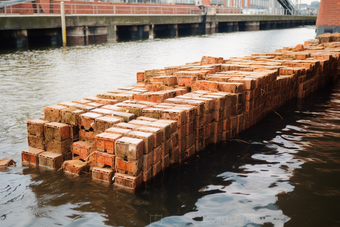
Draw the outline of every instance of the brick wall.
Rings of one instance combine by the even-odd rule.
[[[321,0],[319,8],[319,11],[317,19],[316,26],[340,26],[340,1],[338,0]]]

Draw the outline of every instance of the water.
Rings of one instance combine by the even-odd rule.
[[[257,125],[239,135],[237,140],[198,153],[196,157],[181,166],[175,166],[158,178],[152,186],[133,195],[104,184],[97,184],[88,177],[71,177],[62,173],[21,166],[20,154],[27,146],[26,119],[41,117],[45,106],[84,97],[134,84],[137,71],[198,61],[204,55],[227,57],[242,56],[269,51],[286,46],[293,46],[315,36],[315,27],[219,34],[203,36],[84,46],[61,48],[14,51],[0,53],[0,158],[13,158],[18,166],[0,173],[0,226],[149,226],[160,226],[340,226],[340,192],[340,157],[339,153],[340,117],[340,83],[314,94],[302,102],[293,99],[278,111],[284,120],[274,113],[269,115]]]

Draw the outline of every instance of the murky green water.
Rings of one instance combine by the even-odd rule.
[[[201,152],[187,164],[172,167],[155,181],[153,185],[133,195],[104,184],[98,184],[86,177],[72,177],[59,172],[55,172],[21,166],[20,153],[27,147],[26,119],[41,117],[45,106],[88,96],[125,86],[134,84],[136,71],[180,64],[199,60],[203,54],[223,57],[242,56],[269,51],[286,46],[293,46],[315,36],[314,27],[292,29],[218,34],[203,36],[86,46],[70,47],[65,51],[59,48],[0,53],[0,158],[13,158],[19,164],[5,172],[0,172],[0,226],[143,226],[147,225],[158,226],[340,226],[340,192],[340,83],[336,84],[307,98],[304,102],[291,101],[278,111],[284,117],[283,121],[275,114],[270,114],[262,122],[238,136],[245,142],[233,141]]]

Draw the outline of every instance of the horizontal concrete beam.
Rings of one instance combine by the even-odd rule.
[[[239,22],[264,21],[292,21],[311,20],[315,20],[316,22],[317,16],[300,16],[280,15],[244,15],[236,14],[226,15],[228,14],[223,15],[219,14],[221,15],[217,15],[216,20],[218,22]],[[214,16],[207,16],[207,22],[214,21]]]
[[[202,23],[202,15],[66,15],[66,27],[91,26],[134,25],[142,25],[153,24],[157,25],[164,24],[193,24]],[[60,15],[43,15],[24,15],[0,16],[0,30],[36,29],[57,28],[61,27],[61,22]],[[207,22],[211,22],[216,20],[216,22],[236,22],[245,21],[243,22],[252,21],[283,21],[290,20],[294,21],[305,20],[316,20],[316,16],[289,16],[267,15],[226,15],[207,16]]]

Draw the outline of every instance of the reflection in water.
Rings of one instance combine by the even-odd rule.
[[[0,158],[6,157],[14,159],[18,165],[0,174],[0,226],[143,226],[147,225],[156,226],[324,226],[340,226],[338,214],[340,203],[339,182],[340,172],[339,139],[340,83],[301,102],[292,100],[279,110],[282,120],[275,114],[268,115],[261,123],[242,133],[237,140],[206,149],[184,165],[173,167],[157,179],[151,186],[134,195],[117,189],[109,185],[95,183],[88,177],[75,177],[47,170],[20,166],[20,152],[27,147],[26,136],[26,119],[40,117],[44,106],[83,97],[133,84],[137,71],[199,60],[202,55],[224,56],[243,56],[255,53],[270,51],[283,46],[292,46],[314,36],[314,28],[300,28],[295,29],[219,34],[208,36],[74,47],[69,47],[65,53],[62,48],[5,53],[0,56],[0,120]]]

